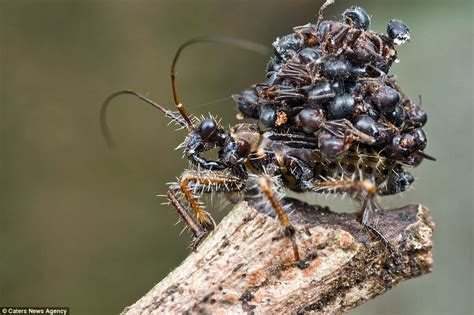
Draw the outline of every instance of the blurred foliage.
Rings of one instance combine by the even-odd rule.
[[[130,97],[117,99],[110,113],[110,125],[120,147],[113,152],[107,149],[99,131],[98,116],[101,101],[111,92],[126,88],[142,91],[166,106],[172,106],[169,70],[174,51],[184,40],[201,35],[224,35],[245,38],[270,45],[276,36],[288,33],[292,26],[313,22],[320,3],[316,1],[120,1],[0,0],[0,124],[1,128],[0,251],[0,305],[69,305],[74,314],[95,314],[116,313],[142,295],[186,257],[189,235],[178,236],[183,225],[175,225],[177,217],[171,207],[159,204],[165,200],[154,195],[166,193],[166,182],[172,181],[188,165],[173,148],[183,139],[183,132],[176,132],[159,113]],[[349,5],[360,4],[373,16],[373,29],[383,32],[390,17],[402,19],[411,27],[413,41],[399,49],[400,63],[391,68],[407,94],[416,99],[420,93],[429,116],[427,131],[429,142],[427,152],[439,158],[436,163],[427,161],[414,171],[417,178],[416,190],[383,202],[388,207],[420,202],[429,206],[437,224],[434,253],[435,265],[434,273],[405,283],[356,310],[353,314],[467,314],[473,312],[473,236],[472,217],[473,159],[472,62],[473,50],[472,3],[468,1],[373,1],[340,1],[326,13],[328,17],[336,17]],[[267,58],[230,47],[202,44],[185,51],[178,67],[178,82],[183,100],[194,114],[214,113],[222,116],[226,125],[235,122],[236,108],[228,96],[262,79]],[[209,105],[199,106],[223,98],[227,99]],[[314,202],[331,203],[310,197]]]

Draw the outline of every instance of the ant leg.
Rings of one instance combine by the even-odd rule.
[[[370,33],[366,33],[368,37],[372,42],[373,44],[378,46],[378,53],[381,55],[383,52],[383,44],[382,40],[378,35],[374,35]]]
[[[284,210],[280,202],[274,192],[274,182],[272,178],[268,175],[260,175],[257,180],[257,185],[267,200],[271,203],[272,207],[276,213],[281,224],[284,228],[284,236],[291,238],[295,260],[298,261],[300,260],[299,252],[295,240],[295,229],[288,219]]]
[[[340,31],[331,38],[331,44],[336,46],[337,45],[341,44],[341,43],[344,39],[348,33],[350,29],[350,26],[343,26],[342,30]]]
[[[318,29],[319,25],[323,20],[324,16],[324,12],[326,8],[330,5],[334,4],[335,0],[326,0],[324,4],[320,7],[318,14],[317,26],[316,29]]]
[[[337,57],[349,50],[353,50],[351,49],[355,46],[354,45],[359,39],[362,33],[362,31],[358,29],[353,28],[351,23],[350,27],[349,32],[351,36],[347,36],[347,33],[342,40],[342,44],[340,48],[337,51],[335,55]],[[351,19],[348,20],[352,21]]]
[[[353,124],[349,120],[345,119],[338,119],[340,120],[327,121],[325,124],[325,129],[329,131],[337,131],[344,134],[344,137],[347,137],[348,135],[352,135],[354,141],[357,141],[363,143],[373,144],[376,141],[373,137],[366,134],[355,128]]]
[[[194,234],[195,238],[193,247],[195,250],[198,244],[205,238],[210,231],[214,230],[215,226],[215,222],[210,214],[203,210],[204,206],[200,203],[199,198],[196,193],[206,193],[225,192],[238,191],[244,189],[244,181],[237,177],[216,172],[190,171],[185,171],[179,179],[179,189],[183,194],[192,209],[195,213],[197,218],[197,222],[193,220],[189,222],[189,218],[184,218],[182,213],[183,211],[173,203],[178,212],[183,218]],[[199,229],[192,228],[194,221],[199,227]]]
[[[272,131],[269,131],[270,135],[269,136],[270,139],[276,141],[281,141],[285,142],[285,144],[292,142],[292,141],[305,142],[313,144],[318,142],[318,138],[313,136],[305,135],[307,134],[289,133],[284,133]]]

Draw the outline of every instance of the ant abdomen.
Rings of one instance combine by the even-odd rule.
[[[308,64],[315,62],[319,58],[320,54],[320,52],[316,49],[312,47],[307,47],[303,49],[298,53],[299,60],[301,63]]]
[[[325,116],[323,110],[319,109],[315,109],[307,108],[298,113],[295,119],[295,123],[297,127],[301,128],[305,133],[312,134],[319,130],[323,127]]]
[[[330,159],[334,159],[334,158],[338,157],[346,151],[347,151],[347,145],[343,139],[334,136],[326,132],[324,132],[319,135],[319,149],[322,155]]]
[[[350,94],[344,94],[335,97],[328,105],[328,114],[331,119],[339,119],[347,117],[354,111],[356,105],[353,96]]]
[[[349,62],[344,59],[330,58],[323,63],[321,69],[321,73],[326,77],[336,79],[344,79],[348,78],[351,74],[352,67]]]
[[[356,128],[366,134],[375,138],[379,138],[380,132],[380,127],[376,122],[375,120],[370,117],[366,115],[362,115],[357,118],[355,125]]]
[[[233,99],[237,102],[239,110],[242,113],[247,117],[252,118],[258,118],[259,116],[259,106],[257,102],[258,98],[254,91],[250,90],[247,90],[242,93],[237,95],[232,95]]]
[[[278,38],[274,41],[273,46],[276,56],[281,59],[285,60],[289,59],[301,49],[302,41],[300,37],[295,34],[291,34]]]
[[[394,89],[388,86],[383,85],[379,87],[377,92],[373,94],[372,98],[372,102],[377,106],[379,110],[385,113],[393,111],[393,110],[400,100],[400,94]]]
[[[310,88],[307,92],[308,104],[314,106],[319,104],[323,104],[329,100],[330,100],[335,97],[335,93],[332,88],[332,85],[328,82],[324,82],[322,83],[318,83],[311,87]]]

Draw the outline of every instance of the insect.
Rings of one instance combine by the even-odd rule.
[[[323,21],[323,11],[333,1],[327,1],[320,9],[317,23],[294,28],[294,33],[278,39],[273,44],[275,55],[267,66],[267,82],[254,85],[249,89],[233,97],[240,111],[239,118],[251,118],[254,122],[243,122],[226,129],[213,117],[199,119],[189,115],[179,99],[176,85],[175,66],[182,49],[193,43],[213,40],[199,39],[189,41],[180,47],[173,62],[171,73],[173,93],[177,111],[172,111],[134,91],[122,91],[112,94],[104,103],[101,113],[101,123],[105,138],[112,141],[106,122],[106,112],[111,99],[124,94],[132,95],[153,106],[187,132],[184,142],[179,146],[194,167],[183,172],[176,183],[170,185],[167,197],[194,236],[192,246],[194,250],[215,227],[215,223],[199,199],[204,194],[234,194],[242,196],[256,189],[259,195],[275,213],[283,228],[283,234],[291,240],[295,259],[300,260],[296,239],[295,229],[289,220],[281,200],[281,191],[285,188],[298,192],[309,192],[348,195],[359,203],[359,221],[390,248],[388,240],[369,222],[370,212],[382,209],[376,197],[404,192],[412,185],[414,178],[406,169],[410,166],[416,166],[424,159],[434,159],[424,152],[427,140],[422,128],[426,121],[426,114],[420,106],[406,97],[394,79],[387,75],[390,66],[396,59],[395,42],[400,43],[409,36],[408,28],[403,28],[400,23],[389,22],[389,36],[381,35],[369,30],[370,17],[362,8],[354,7],[343,12],[343,22]],[[203,157],[203,153],[217,148],[217,156],[212,159]],[[249,43],[228,41],[226,42],[249,49]]]

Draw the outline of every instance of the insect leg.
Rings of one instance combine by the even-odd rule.
[[[178,185],[177,189],[183,194],[189,205],[196,215],[197,222],[191,217],[181,205],[177,206],[170,197],[170,199],[180,215],[192,231],[195,237],[193,244],[193,249],[196,249],[199,244],[207,235],[211,231],[215,229],[215,222],[210,214],[204,210],[203,204],[199,201],[199,194],[221,192],[229,192],[242,190],[245,186],[243,180],[237,177],[210,171],[185,171],[179,179]],[[196,222],[197,228],[192,224]]]
[[[367,35],[374,45],[376,45],[378,49],[378,53],[381,54],[383,53],[383,43],[381,39],[378,35],[370,34],[372,33],[367,33]]]
[[[384,244],[388,249],[391,255],[393,252],[389,240],[379,231],[369,223],[369,217],[375,206],[374,198],[375,198],[378,192],[376,185],[371,180],[337,180],[333,181],[324,181],[313,183],[313,191],[319,192],[340,193],[340,194],[347,193],[353,196],[354,199],[363,201],[359,213],[359,222],[384,243]]]
[[[292,141],[302,141],[307,142],[312,144],[318,142],[318,138],[316,137],[306,135],[302,134],[292,133],[283,133],[271,132],[271,135],[268,137],[272,140],[277,141],[291,142]]]
[[[350,30],[350,26],[344,26],[341,31],[340,31],[331,38],[331,43],[334,45],[340,45]]]
[[[284,210],[280,202],[274,192],[274,181],[272,177],[268,175],[260,175],[257,180],[257,185],[262,193],[269,202],[276,213],[280,222],[284,228],[284,235],[291,239],[295,260],[298,261],[300,260],[299,252],[294,237],[295,233],[295,229],[288,219]]]
[[[341,120],[327,121],[325,124],[328,131],[332,130],[333,131],[338,131],[346,135],[352,135],[354,140],[362,143],[366,143],[371,144],[375,143],[375,139],[371,136],[367,135],[356,128],[354,126],[349,120],[345,119],[339,119]]]
[[[393,257],[395,252],[389,241],[376,227],[372,225],[368,222],[370,214],[374,210],[375,206],[374,202],[373,197],[366,196],[363,200],[359,217],[359,222],[381,241],[382,241],[390,256]]]
[[[316,29],[318,29],[320,23],[323,21],[324,17],[324,12],[326,8],[330,5],[334,4],[335,0],[326,0],[324,4],[320,7],[318,14],[317,26]]]
[[[192,245],[193,249],[195,250],[199,244],[205,237],[207,234],[195,220],[192,216],[190,216],[188,212],[177,198],[177,194],[180,190],[179,186],[172,185],[169,190],[167,194],[168,199],[175,208],[180,216],[183,220],[188,228],[190,229],[193,234],[194,238]]]
[[[231,191],[241,190],[244,186],[244,184],[240,178],[215,172],[193,171],[185,171],[181,176],[179,180],[179,185],[185,197],[196,214],[199,223],[203,229],[210,231],[214,229],[215,223],[211,216],[203,210],[203,207],[195,193],[201,192],[202,193],[207,193]]]
[[[333,180],[331,181],[317,181],[311,184],[311,190],[313,191],[320,192],[337,193],[341,194],[346,193],[352,194],[354,196],[359,198],[365,195],[372,197],[374,197],[377,192],[377,188],[371,181],[367,180]]]
[[[353,45],[357,42],[360,37],[362,33],[362,31],[351,27],[351,35],[353,36],[347,36],[343,39],[343,43],[341,49],[340,47],[336,53],[336,57],[337,57],[346,52],[347,50],[352,49]]]

